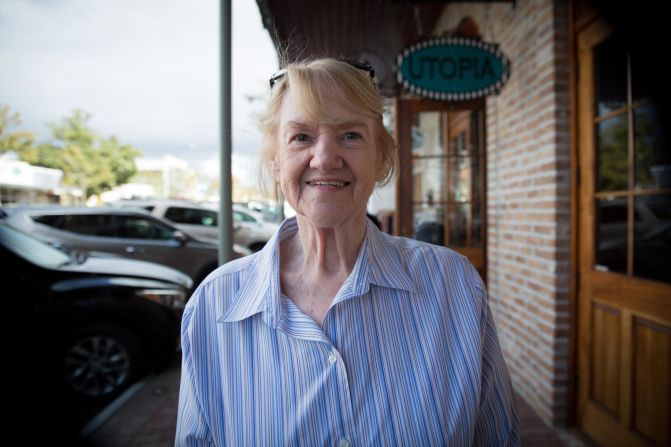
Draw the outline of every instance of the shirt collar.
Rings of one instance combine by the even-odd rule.
[[[241,280],[241,285],[231,305],[217,321],[222,322],[241,321],[262,311],[264,320],[270,327],[277,328],[283,311],[279,273],[279,265],[280,243],[298,231],[297,220],[293,217],[284,221],[262,250],[256,254],[246,274]],[[365,236],[352,272],[345,282],[344,286],[334,300],[334,304],[345,299],[366,294],[369,290],[370,284],[414,292],[413,282],[403,267],[403,261],[394,246],[392,237],[382,232],[367,218],[367,226]]]
[[[370,276],[370,283],[378,286],[404,290],[412,293],[415,289],[413,281],[405,269],[405,265],[407,261],[401,254],[401,252],[398,248],[398,240],[392,236],[380,231],[373,222],[367,219],[367,227],[365,243],[367,246],[367,254],[368,268]]]
[[[254,255],[255,257],[247,271],[241,279],[241,284],[230,306],[217,321],[222,322],[230,322],[243,320],[263,311],[264,321],[274,329],[277,325],[282,312],[281,289],[279,274],[279,267],[280,245],[283,240],[294,234],[298,229],[295,217],[284,220],[264,248]]]

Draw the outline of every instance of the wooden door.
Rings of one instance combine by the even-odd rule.
[[[671,160],[668,147],[661,137],[660,125],[648,86],[640,82],[637,70],[637,55],[628,51],[623,43],[618,41],[607,23],[597,18],[577,33],[578,57],[579,248],[578,293],[578,420],[583,430],[599,444],[629,446],[663,446],[671,444]]]
[[[452,248],[468,257],[484,279],[486,274],[485,243],[486,224],[485,179],[484,114],[482,100],[466,104],[450,104],[436,101],[414,100],[403,100],[398,102],[399,140],[401,148],[401,172],[398,187],[399,224],[397,234]]]

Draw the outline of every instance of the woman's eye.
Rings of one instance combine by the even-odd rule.
[[[357,132],[347,132],[346,134],[345,132],[344,139],[347,140],[357,140],[362,138],[361,134]]]
[[[301,142],[307,142],[309,139],[308,135],[304,134],[298,134],[294,136],[293,136],[292,140],[294,141]]]

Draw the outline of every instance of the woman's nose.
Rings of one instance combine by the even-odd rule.
[[[339,153],[339,149],[336,143],[326,136],[322,136],[314,146],[312,157],[310,163],[310,167],[325,172],[340,168],[342,167],[343,161]]]

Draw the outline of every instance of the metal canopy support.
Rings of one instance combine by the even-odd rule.
[[[231,94],[231,33],[232,22],[231,9],[231,0],[220,0],[220,74],[221,78],[220,109],[220,115],[221,119],[220,128],[221,149],[220,154],[220,195],[218,228],[219,232],[219,261],[220,265],[225,263],[232,259],[232,214],[231,155],[232,151],[231,108],[232,99]]]

